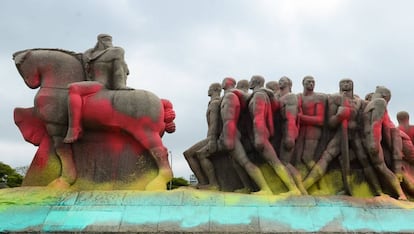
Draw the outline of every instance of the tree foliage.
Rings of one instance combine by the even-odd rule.
[[[16,170],[12,168],[8,165],[3,163],[4,162],[0,162],[0,179],[5,177],[6,174],[7,180],[7,186],[10,187],[17,187],[21,186],[23,180],[23,176],[16,172]]]
[[[167,183],[167,189],[170,190],[175,189],[182,186],[188,186],[189,184],[189,182],[185,179],[181,177],[176,178],[174,177],[171,181]]]

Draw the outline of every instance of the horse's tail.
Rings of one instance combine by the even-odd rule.
[[[176,117],[174,109],[173,111],[173,107],[172,103],[169,100],[165,99],[161,99],[162,105],[163,103],[164,113],[164,118],[165,128],[165,132],[170,133],[171,133],[175,132],[176,128],[176,126],[174,122],[175,117]]]

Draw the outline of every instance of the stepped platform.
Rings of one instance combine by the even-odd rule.
[[[189,188],[182,188],[170,191],[152,192],[123,190],[113,191],[62,191],[52,190],[42,187],[21,187],[21,188],[0,189],[0,232],[9,233],[179,233],[414,233],[414,203],[396,200],[390,197],[356,198],[345,196],[265,196],[196,190]]]

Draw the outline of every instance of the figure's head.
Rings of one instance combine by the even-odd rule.
[[[251,89],[264,87],[265,80],[264,77],[263,77],[259,75],[255,75],[251,77],[249,84],[249,88]]]
[[[221,89],[221,84],[219,83],[212,83],[209,87],[208,93],[208,97],[209,95],[210,97],[214,95],[212,94],[216,94],[220,95],[221,91],[222,87]]]
[[[343,78],[345,79],[341,79],[339,83],[339,88],[341,93],[345,91],[353,91],[353,81],[349,78]]]
[[[112,36],[111,36],[108,34],[99,34],[97,37],[97,44],[96,48],[105,49],[111,47],[113,47],[112,40]]]
[[[372,97],[372,99],[377,98],[381,98],[385,99],[387,103],[390,101],[391,97],[391,91],[387,88],[384,86],[377,86],[375,92]]]
[[[284,76],[279,79],[279,86],[281,90],[286,90],[286,89],[290,91],[288,92],[291,92],[292,84],[292,83],[291,79],[286,76]]]
[[[398,111],[396,118],[397,116],[397,120],[399,124],[406,123],[410,122],[409,121],[409,116],[408,112],[404,111],[400,111],[399,113]]]
[[[374,93],[372,92],[367,94],[366,93],[365,100],[367,101],[371,101],[372,99],[372,97]]]
[[[312,91],[313,91],[315,86],[315,82],[314,77],[310,76],[305,76],[302,81],[302,84],[305,90]]]
[[[279,91],[280,87],[279,89],[279,83],[276,81],[270,81],[266,83],[266,88],[270,89],[271,90],[275,93]]]
[[[222,84],[222,88],[223,90],[227,90],[235,87],[236,83],[235,79],[230,77],[227,77],[223,79]]]
[[[236,88],[246,92],[248,92],[249,88],[249,81],[244,79],[243,80],[239,80],[237,83]]]

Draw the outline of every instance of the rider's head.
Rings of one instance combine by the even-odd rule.
[[[97,37],[97,46],[96,44],[95,49],[105,49],[113,46],[112,41],[112,36],[111,36],[108,34],[99,34]]]

